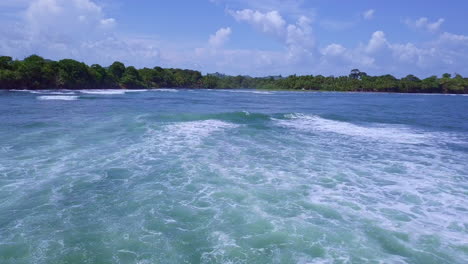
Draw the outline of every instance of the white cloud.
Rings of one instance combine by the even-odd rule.
[[[209,41],[210,46],[215,47],[213,48],[218,48],[224,45],[229,39],[232,32],[231,28],[229,27],[225,28],[222,28],[218,30],[215,34],[210,36]]]
[[[363,12],[362,16],[365,20],[369,20],[373,19],[375,14],[375,10],[373,9],[369,9],[371,10],[366,10],[368,11]]]
[[[210,0],[211,2],[219,4],[224,4],[228,9],[235,10],[240,10],[246,8],[259,11],[265,13],[276,10],[284,14],[290,15],[295,17],[299,17],[305,15],[310,17],[315,15],[315,10],[304,6],[305,0],[247,0]]]
[[[110,64],[113,60],[120,60],[139,65],[146,64],[155,65],[159,59],[160,53],[155,40],[150,38],[126,37],[118,36],[116,29],[117,22],[114,18],[106,17],[102,7],[92,0],[24,0],[22,4],[27,4],[24,11],[17,17],[17,21],[11,22],[14,27],[5,27],[0,30],[0,53],[9,54],[20,59],[31,54],[36,54],[53,59],[71,58],[92,63]]]
[[[464,62],[468,60],[468,36],[464,35],[458,35],[445,32],[439,35],[435,40],[422,43],[394,43],[388,40],[383,31],[376,31],[371,36],[367,44],[358,46],[354,48],[348,48],[336,43],[330,44],[321,49],[321,55],[319,69],[333,73],[338,72],[344,73],[351,68],[359,68],[372,74],[383,74],[388,73],[400,76],[404,76],[410,73],[425,77],[431,74],[440,74],[444,72],[453,72],[468,73],[468,67]]]
[[[277,36],[283,36],[285,32],[286,23],[278,11],[272,11],[264,13],[255,10],[247,9],[243,9],[245,10],[231,11],[229,12],[237,21],[249,23],[257,29],[264,33],[271,34]]]
[[[440,36],[440,40],[448,41],[453,42],[457,42],[466,45],[468,44],[468,36],[462,35],[453,34],[451,33],[445,32]]]
[[[463,65],[462,61],[468,60],[468,36],[443,33],[434,41],[422,43],[397,43],[391,42],[383,31],[376,31],[372,33],[368,41],[353,47],[347,47],[336,42],[320,47],[316,46],[311,20],[306,17],[299,17],[296,23],[290,23],[277,11],[262,12],[258,10],[245,9],[238,11],[228,11],[238,22],[245,22],[261,33],[271,36],[285,46],[285,51],[239,50],[228,50],[222,49],[215,51],[204,49],[199,50],[194,60],[202,61],[203,68],[220,70],[226,69],[235,73],[260,75],[281,74],[321,74],[326,75],[333,74],[337,75],[346,74],[351,68],[358,68],[372,74],[384,74],[388,73],[401,76],[411,73],[424,77],[431,73],[435,73],[455,71],[460,72],[468,72],[468,66]],[[243,60],[247,60],[251,63],[248,68],[243,68]],[[429,25],[425,27],[431,30],[438,26]]]
[[[103,27],[112,27],[116,25],[116,20],[113,18],[107,18],[105,19],[101,19],[100,21],[100,25]]]
[[[382,49],[384,47],[388,45],[388,43],[386,39],[385,34],[383,31],[377,31],[373,33],[371,39],[370,39],[368,44],[365,49],[366,52],[369,53],[375,53]]]
[[[346,52],[346,48],[339,44],[334,43],[327,46],[321,50],[322,55],[327,56],[338,56],[343,54]]]
[[[26,25],[34,36],[56,36],[60,35],[68,38],[79,39],[87,39],[98,34],[107,33],[100,30],[100,26],[108,26],[116,23],[113,18],[107,18],[104,14],[101,7],[89,0],[36,0],[30,4],[25,13]]]
[[[288,24],[278,11],[260,12],[262,11],[247,9],[229,12],[238,22],[245,22],[253,26],[254,28],[263,33],[274,37],[287,48],[287,54],[286,58],[289,62],[297,64],[307,60],[311,60],[315,52],[315,41],[312,30],[311,19],[305,16],[300,16],[295,24]]]
[[[338,75],[347,74],[351,68],[358,68],[371,74],[380,74],[389,73],[399,76],[411,73],[422,77],[432,74],[444,72],[457,72],[468,75],[468,66],[464,62],[468,61],[468,36],[449,33],[438,33],[444,20],[432,21],[423,18],[412,22],[412,27],[434,33],[432,41],[421,42],[397,43],[391,41],[392,35],[387,35],[382,31],[377,31],[355,46],[343,44],[333,39],[329,42],[315,38],[313,18],[297,13],[293,15],[281,9],[268,9],[268,2],[280,6],[282,1],[272,0],[251,1],[243,0],[231,0],[252,8],[229,12],[239,23],[247,23],[260,33],[269,36],[283,47],[275,50],[257,49],[238,49],[226,48],[224,44],[229,41],[234,26],[221,28],[209,37],[203,48],[196,49],[200,44],[189,43],[177,44],[173,41],[164,42],[155,36],[123,35],[119,33],[119,21],[106,15],[104,8],[95,0],[19,0],[18,6],[13,8],[23,11],[5,17],[3,25],[0,29],[0,53],[19,58],[35,53],[47,58],[56,59],[71,58],[90,63],[99,63],[107,66],[115,60],[139,67],[156,65],[197,69],[206,73],[218,71],[230,74],[247,74],[255,76],[277,74],[309,74]],[[0,6],[15,6],[15,1],[6,0]]]
[[[441,18],[440,17],[437,21],[431,22],[430,22],[428,18],[424,17],[422,17],[416,20],[411,20],[409,19],[405,20],[405,23],[412,28],[424,30],[431,32],[435,32],[439,30],[443,23],[444,23],[445,19]]]

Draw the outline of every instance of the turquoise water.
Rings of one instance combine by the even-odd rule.
[[[356,263],[468,263],[468,96],[381,94],[184,90],[133,91],[84,91],[0,92],[0,264],[35,263]]]

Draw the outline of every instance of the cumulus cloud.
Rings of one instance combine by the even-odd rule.
[[[346,48],[339,44],[333,43],[332,43],[321,50],[322,55],[327,56],[338,56],[343,54],[346,52]]]
[[[444,18],[440,18],[436,21],[433,22],[429,21],[429,19],[425,17],[422,17],[416,20],[412,20],[408,19],[404,22],[409,26],[416,29],[419,29],[431,32],[435,32],[439,30],[442,25],[445,21],[445,19]]]
[[[439,35],[436,39],[422,43],[397,43],[389,41],[383,31],[376,31],[371,35],[369,40],[366,44],[362,44],[355,47],[345,47],[339,44],[333,43],[326,46],[319,51],[321,55],[319,68],[323,70],[336,71],[344,72],[348,69],[356,67],[374,74],[379,74],[390,73],[399,76],[403,76],[410,73],[418,75],[422,77],[432,74],[439,74],[443,72],[451,72],[455,71],[464,73],[468,72],[468,67],[464,62],[468,60],[468,36],[464,35],[459,35],[446,32]]]
[[[210,46],[216,48],[218,48],[224,45],[229,39],[232,32],[231,28],[229,27],[225,28],[222,28],[218,30],[215,34],[210,36],[209,41]]]
[[[375,12],[375,10],[374,9],[370,9],[362,13],[362,17],[366,20],[370,20],[374,18]]]
[[[247,8],[253,10],[257,10],[264,13],[274,10],[280,11],[281,13],[291,15],[297,17],[307,14],[308,16],[312,16],[315,14],[315,10],[304,5],[305,1],[303,0],[254,0],[256,1],[248,0],[209,0],[212,2],[218,4],[223,4],[231,9],[238,10]]]
[[[22,3],[28,5],[11,27],[0,28],[0,52],[20,58],[32,54],[38,54],[51,59],[71,58],[92,63],[108,64],[115,60],[121,60],[141,65],[145,62],[155,64],[160,54],[155,41],[151,39],[119,37],[116,30],[117,23],[116,19],[106,16],[101,6],[92,0],[29,0]]]
[[[467,70],[467,66],[463,66],[461,58],[468,57],[468,37],[446,33],[441,34],[436,40],[422,43],[395,43],[388,39],[386,34],[380,30],[373,32],[367,41],[354,47],[347,47],[339,43],[326,44],[320,47],[316,44],[311,19],[300,15],[295,23],[291,23],[277,11],[264,11],[248,9],[228,12],[239,22],[250,24],[256,31],[269,36],[284,45],[286,51],[262,52],[233,50],[229,51],[224,50],[210,56],[215,56],[219,62],[224,61],[234,62],[235,58],[226,58],[232,56],[238,58],[247,53],[252,59],[257,58],[261,63],[255,64],[262,69],[270,69],[273,74],[279,68],[271,62],[278,62],[282,65],[283,73],[300,73],[299,69],[312,74],[344,74],[352,68],[359,68],[373,74],[391,73],[398,76],[407,74],[409,70],[416,75],[427,76],[428,72],[448,71],[454,68]],[[444,19],[433,22],[423,19],[414,22],[415,27],[434,32],[440,29]],[[361,15],[365,20],[374,17],[375,12],[372,8]],[[260,68],[254,71],[259,72]]]
[[[468,61],[468,36],[446,32],[440,32],[443,19],[432,21],[423,18],[407,23],[417,29],[433,32],[431,41],[409,42],[394,42],[391,35],[387,35],[381,30],[370,33],[368,38],[355,45],[346,45],[334,39],[328,42],[315,38],[313,17],[299,13],[292,15],[281,9],[268,9],[268,5],[261,7],[258,1],[236,1],[250,8],[227,11],[238,23],[247,23],[260,34],[265,34],[284,48],[266,49],[237,49],[225,46],[232,34],[235,25],[220,28],[209,37],[203,48],[197,48],[197,44],[188,42],[181,46],[174,42],[164,42],[155,36],[123,35],[119,34],[119,21],[106,15],[104,8],[94,0],[4,0],[0,5],[14,6],[20,12],[6,16],[0,28],[0,54],[5,54],[20,58],[34,53],[53,59],[71,58],[90,63],[99,63],[107,66],[115,60],[140,67],[156,65],[197,69],[205,73],[218,71],[230,74],[245,74],[257,76],[276,74],[309,74],[338,75],[347,74],[351,68],[358,68],[371,74],[382,74],[389,73],[399,76],[411,73],[424,77],[430,74],[455,71],[464,74],[468,74],[468,66],[463,62]],[[275,2],[279,6],[281,1],[273,0],[262,0],[262,3]],[[16,20],[7,20],[16,16]]]
[[[369,53],[376,53],[387,45],[388,45],[387,38],[386,40],[385,33],[382,31],[377,31],[373,33],[371,38],[365,49],[366,52]]]
[[[260,11],[248,9],[243,9],[245,10],[231,11],[230,10],[230,14],[238,21],[246,22],[250,24],[260,31],[264,33],[271,34],[280,37],[284,35],[285,33],[286,22],[285,21],[278,11],[272,11],[264,13],[260,12]]]
[[[300,16],[296,23],[292,23],[288,24],[278,11],[260,12],[262,11],[247,9],[229,12],[238,22],[245,22],[253,26],[257,30],[265,34],[272,36],[284,44],[287,49],[287,55],[286,59],[293,63],[299,63],[305,60],[311,60],[314,52],[315,45],[315,41],[312,30],[311,19],[305,16]]]

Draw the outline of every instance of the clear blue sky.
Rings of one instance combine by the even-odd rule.
[[[422,77],[447,72],[468,75],[468,20],[466,16],[468,1],[460,0],[435,1],[409,0],[380,1],[362,0],[348,1],[334,0],[189,0],[154,1],[146,0],[1,0],[0,5],[0,54],[13,56],[20,59],[33,53],[52,59],[71,58],[89,63],[109,64],[116,60],[139,67],[180,67],[200,70],[205,73],[218,71],[230,74],[258,75],[299,74],[345,75],[353,68],[358,68],[371,74],[391,74],[401,76],[412,73]]]

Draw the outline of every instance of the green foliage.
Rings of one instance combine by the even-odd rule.
[[[115,87],[112,76],[109,75],[105,68],[97,64],[93,64],[88,70],[92,78],[92,81],[96,87],[100,88],[104,87],[109,88]]]
[[[12,57],[6,56],[0,56],[0,70],[12,70],[13,66],[13,62]]]
[[[119,88],[133,89],[142,88],[192,88],[231,89],[242,88],[294,90],[352,91],[373,92],[435,93],[468,93],[468,79],[458,74],[453,75],[446,73],[440,78],[433,76],[421,80],[412,74],[400,79],[391,75],[371,76],[357,69],[353,69],[348,76],[335,76],[310,75],[300,76],[292,75],[288,77],[276,76],[257,78],[246,76],[230,76],[218,73],[203,75],[198,71],[158,67],[138,69],[132,66],[126,67],[122,62],[115,62],[107,68],[95,64],[88,66],[84,63],[69,59],[61,60],[57,62],[48,60],[36,55],[32,55],[20,61],[7,56],[0,56],[0,89],[53,89],[57,88],[72,89],[96,89]]]
[[[119,82],[125,72],[125,66],[123,63],[116,61],[109,67],[109,73],[114,79],[114,81]]]
[[[55,77],[57,65],[56,63],[51,61],[47,61],[43,58],[37,55],[33,55],[28,57],[23,60],[13,64],[13,68],[16,72],[17,75],[19,88],[38,89],[46,89],[54,87],[55,83]]]
[[[94,87],[94,81],[90,73],[86,64],[70,59],[65,59],[58,62],[58,67],[57,86],[61,88],[70,89],[85,89]]]
[[[129,89],[133,89],[143,87],[143,85],[138,71],[135,67],[131,66],[127,67],[120,81],[120,83],[124,88]]]

